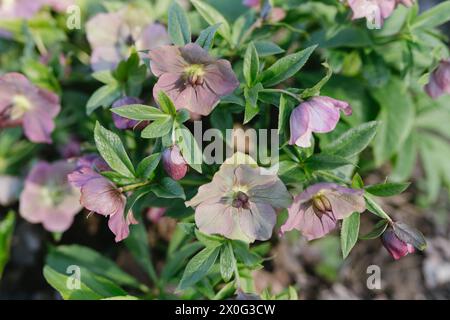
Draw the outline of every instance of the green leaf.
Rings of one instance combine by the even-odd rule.
[[[161,90],[158,94],[158,102],[162,111],[167,114],[172,116],[176,116],[177,111],[175,106],[170,98],[165,92]]]
[[[289,55],[280,59],[271,66],[260,75],[259,80],[266,87],[271,87],[295,75],[305,64],[317,46],[315,45],[294,54]]]
[[[88,269],[83,269],[80,273],[80,288],[71,288],[68,284],[72,282],[72,275],[64,272],[59,272],[47,265],[46,265],[43,270],[44,277],[49,284],[60,293],[63,299],[68,300],[94,300],[127,295],[127,293],[122,289],[109,280],[100,276],[92,274]]]
[[[227,41],[231,44],[231,29],[229,24],[222,14],[221,14],[214,8],[208,4],[202,1],[196,0],[191,0],[192,5],[193,4],[197,11],[209,25],[214,26],[212,25],[220,24],[218,29],[218,33]]]
[[[135,218],[140,222],[134,225],[130,225],[130,232],[128,237],[124,241],[125,244],[130,251],[136,261],[147,274],[153,282],[157,277],[152,262],[151,252],[148,241],[148,237],[146,228],[142,218],[139,214]]]
[[[250,251],[249,244],[242,241],[234,240],[236,241],[232,241],[232,245],[237,259],[249,267],[254,267],[262,262],[262,261],[261,257],[257,254],[253,252]]]
[[[200,173],[202,172],[201,166],[203,161],[203,157],[202,152],[197,142],[191,132],[183,125],[178,125],[175,129],[176,144],[178,145],[181,150],[183,157],[186,161],[192,168]]]
[[[260,64],[258,54],[255,47],[253,42],[251,42],[248,46],[245,54],[244,59],[243,73],[248,87],[250,88],[253,86],[257,79],[259,72]]]
[[[260,41],[256,41],[254,44],[257,52],[260,57],[264,57],[279,54],[285,52],[285,51],[276,44],[270,41],[267,41],[264,40]]]
[[[377,120],[380,122],[378,132],[373,142],[375,161],[376,166],[380,166],[386,161],[390,159],[401,147],[409,135],[413,126],[415,115],[414,105],[410,95],[407,91],[404,81],[397,78],[391,77],[391,81],[383,87],[372,90],[373,96],[381,106],[381,110]]]
[[[435,6],[419,15],[411,25],[411,30],[418,29],[430,29],[442,25],[450,20],[450,1],[446,1]]]
[[[347,159],[337,155],[325,154],[315,154],[308,158],[304,163],[307,168],[312,171],[319,170],[332,170],[347,165],[355,165]]]
[[[214,247],[221,246],[224,242],[225,239],[219,236],[215,235],[211,235],[200,232],[198,229],[195,229],[195,235],[198,240],[206,247]]]
[[[220,255],[220,270],[222,278],[225,282],[229,282],[232,278],[236,262],[233,252],[232,247],[230,242],[227,243],[227,244],[222,247]]]
[[[370,232],[365,235],[359,237],[360,240],[370,240],[378,238],[384,233],[387,228],[389,224],[390,223],[386,220],[380,220],[374,227]]]
[[[356,189],[360,189],[364,188],[364,183],[359,173],[355,173],[352,179],[352,184],[351,182],[352,188]]]
[[[290,100],[288,100],[284,94],[281,94],[280,97],[279,108],[278,129],[278,134],[281,135],[286,132],[287,132],[286,128],[288,128],[289,118],[295,105],[290,102]]]
[[[163,270],[161,275],[163,282],[167,282],[173,280],[174,276],[180,271],[187,261],[187,259],[202,248],[204,248],[200,242],[192,242],[194,243],[189,243],[184,246],[173,254],[168,256],[168,260]]]
[[[180,198],[184,200],[186,199],[184,191],[181,185],[176,181],[168,177],[165,177],[161,179],[161,180],[158,184],[154,185],[152,185],[152,192],[157,196],[163,198]]]
[[[116,100],[120,97],[120,88],[117,82],[114,82],[107,85],[103,86],[96,90],[93,94],[89,99],[87,103],[86,108],[87,115],[89,115],[99,107],[104,106],[109,106]]]
[[[194,256],[189,262],[186,267],[179,285],[178,290],[184,290],[192,286],[207,275],[210,270],[216,261],[220,251],[220,247],[207,247]]]
[[[12,238],[15,222],[15,214],[13,211],[9,211],[5,218],[0,222],[0,280],[1,280],[4,268],[9,259],[10,254],[10,250]]]
[[[173,1],[169,8],[168,15],[168,32],[171,39],[174,44],[178,46],[183,46],[191,42],[191,28],[188,19],[184,10],[176,1]]]
[[[208,51],[212,46],[213,41],[217,31],[220,26],[219,22],[218,24],[213,25],[201,31],[195,43],[202,47],[204,49]]]
[[[409,187],[410,183],[385,183],[381,184],[378,184],[365,187],[365,191],[370,193],[373,195],[381,197],[387,197],[396,195],[401,193],[407,189]]]
[[[144,138],[149,139],[162,137],[170,133],[173,127],[173,120],[171,117],[167,117],[162,119],[156,120],[146,127],[141,133],[141,137]]]
[[[401,240],[413,246],[418,250],[423,251],[427,246],[425,238],[421,232],[416,229],[411,227],[404,223],[400,222],[393,223],[393,229],[396,236]]]
[[[91,74],[92,77],[97,80],[105,84],[110,84],[115,82],[116,81],[112,74],[113,73],[109,70],[104,70],[96,72],[95,72]]]
[[[251,88],[244,88],[244,95],[246,103],[245,105],[245,109],[244,124],[248,123],[250,121],[258,114],[260,110],[257,103],[258,101],[258,97],[259,93],[263,88],[262,86],[259,82],[257,85]]]
[[[106,129],[97,122],[95,128],[94,133],[94,137],[97,149],[103,158],[113,170],[114,170],[126,177],[134,177],[134,168],[132,164],[118,135]]]
[[[366,194],[364,195],[366,202],[366,206],[367,210],[379,217],[386,220],[391,220],[389,216],[372,198],[372,197]]]
[[[342,157],[350,158],[358,154],[367,147],[375,136],[377,129],[378,124],[375,120],[371,122],[365,123],[356,127],[352,128],[333,141],[333,142],[327,145],[323,148],[323,152],[331,154],[336,154]]]
[[[167,119],[169,116],[161,111],[160,109],[150,106],[138,104],[131,105],[127,105],[115,108],[111,108],[111,112],[119,115],[125,118],[142,121],[145,120],[152,120]]]
[[[69,266],[75,265],[81,268],[81,277],[83,278],[85,270],[89,270],[91,274],[100,276],[120,285],[136,288],[141,288],[141,285],[139,281],[119,268],[113,261],[90,248],[78,245],[65,245],[52,248],[46,258],[46,265],[60,273],[65,274]]]
[[[344,259],[346,258],[356,243],[358,239],[359,230],[360,224],[360,213],[356,212],[351,215],[343,220],[341,230],[341,243],[342,255]]]
[[[150,179],[152,175],[157,167],[159,163],[161,158],[161,154],[159,153],[155,153],[145,158],[138,164],[136,172],[136,175],[141,178]]]

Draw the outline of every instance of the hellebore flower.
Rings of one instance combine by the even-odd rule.
[[[257,165],[235,164],[226,161],[214,176],[211,182],[200,187],[196,196],[186,203],[187,206],[195,207],[195,221],[200,231],[209,234],[219,234],[231,239],[236,239],[252,243],[256,240],[266,240],[270,238],[276,222],[276,209],[286,208],[292,201],[291,196],[277,175],[263,175]]]
[[[347,116],[352,114],[352,109],[348,103],[346,102],[323,96],[316,96],[305,102],[301,103],[298,107],[294,109],[290,117],[290,123],[291,137],[289,142],[291,145],[295,144],[300,147],[311,147],[312,132],[323,133],[330,132],[334,130],[340,118],[340,110],[342,110]]]
[[[411,253],[416,252],[413,246],[399,239],[396,235],[393,229],[387,229],[383,234],[381,239],[384,246],[392,257],[397,260]]]
[[[131,9],[126,8],[117,12],[109,13],[100,13],[91,18],[86,25],[87,38],[92,49],[91,60],[91,66],[94,71],[111,70],[115,68],[120,61],[125,59],[129,56],[131,47],[134,45],[138,51],[143,50],[148,50],[166,44],[170,43],[167,31],[163,25],[156,23],[149,23],[148,19],[135,19],[134,14]]]
[[[140,121],[129,119],[113,113],[112,116],[116,128],[124,130],[127,129],[133,129],[138,125]],[[115,108],[127,105],[137,104],[141,104],[142,102],[140,99],[132,97],[123,97],[113,103],[112,108]]]
[[[408,7],[414,4],[414,0],[348,0],[348,3],[351,8],[353,12],[352,20],[363,18],[366,18],[367,21],[373,24],[378,27],[381,27],[386,19],[390,16],[398,5],[401,4]]]
[[[24,189],[20,197],[19,211],[21,216],[26,220],[32,223],[42,223],[45,229],[52,232],[64,232],[70,227],[76,214],[82,209],[78,201],[79,197],[79,191],[68,183],[67,175],[74,170],[74,164],[61,160],[52,163],[40,162],[33,166],[25,181]]]
[[[29,19],[33,17],[43,6],[50,6],[54,11],[62,12],[66,10],[68,6],[69,6],[75,2],[72,0],[2,0],[0,3],[0,19]]]
[[[231,94],[239,85],[239,82],[235,75],[229,62],[223,59],[217,60],[209,56],[207,52],[197,44],[190,43],[183,47],[171,46],[164,46],[154,49],[149,52],[149,56],[151,60],[151,71],[159,78],[153,89],[153,94],[156,100],[160,91],[165,91],[174,103],[177,109],[185,108],[194,113],[202,115],[208,115],[218,103],[221,97]]]
[[[0,175],[0,206],[8,206],[12,204],[18,200],[22,186],[22,181],[18,178],[13,176],[5,175]]]
[[[436,70],[434,70],[430,77],[429,83],[425,86],[425,90],[431,98],[435,99],[439,97],[444,94],[450,94],[450,59],[445,59],[447,60],[442,60]]]
[[[81,194],[80,201],[82,206],[91,211],[109,217],[108,225],[110,229],[115,235],[115,241],[118,242],[129,236],[129,225],[138,223],[130,210],[125,218],[126,197],[116,185],[93,169],[94,164],[97,160],[83,162],[88,166],[79,166],[78,169],[68,175],[69,182],[75,187],[80,189]]]
[[[295,229],[299,230],[309,240],[320,238],[334,230],[337,224],[337,220],[343,219],[349,216],[354,212],[362,213],[365,209],[365,202],[362,190],[356,190],[348,188],[332,183],[318,183],[311,186],[294,198],[294,202],[288,209],[289,216],[286,222],[281,228],[282,233]]]
[[[55,126],[53,119],[57,116],[60,111],[60,105],[58,96],[47,90],[39,88],[30,83],[26,77],[18,73],[8,73],[0,77],[0,128],[5,127],[10,127],[22,125],[26,136],[30,141],[38,143],[51,143],[52,141],[50,136]]]
[[[60,152],[63,157],[63,158],[68,159],[79,157],[81,153],[81,145],[80,141],[76,138],[74,137],[70,137],[68,141],[65,145],[60,148]]]
[[[186,174],[188,169],[188,165],[182,155],[180,150],[178,146],[174,145],[163,152],[162,158],[163,166],[166,172],[172,179],[177,180],[181,180]]]

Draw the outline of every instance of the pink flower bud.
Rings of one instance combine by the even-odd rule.
[[[383,233],[381,240],[384,246],[392,257],[397,260],[415,251],[414,247],[410,244],[403,241],[398,238],[393,229],[389,229]]]
[[[434,70],[430,77],[429,83],[425,86],[425,90],[431,98],[435,99],[446,93],[450,95],[450,59],[442,61],[436,70]]]
[[[181,154],[179,147],[175,145],[169,148],[164,151],[162,156],[163,166],[165,170],[170,177],[175,180],[179,180],[183,178],[187,173],[188,167],[187,163]]]

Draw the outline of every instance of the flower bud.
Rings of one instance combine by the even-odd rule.
[[[179,147],[175,145],[170,148],[166,149],[163,153],[162,158],[163,166],[166,172],[171,178],[175,180],[179,180],[183,178],[187,173],[188,167],[187,163],[181,154]]]
[[[415,251],[414,247],[410,244],[403,241],[398,238],[393,229],[388,229],[383,234],[381,239],[384,246],[392,257],[397,260]]]

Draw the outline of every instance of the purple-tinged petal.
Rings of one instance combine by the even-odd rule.
[[[361,213],[365,211],[365,207],[366,208],[362,190],[356,190],[348,188],[340,187],[339,188],[325,191],[323,193],[328,200],[331,204],[332,209],[334,216],[338,219],[343,219],[351,215],[352,213],[357,212]]]
[[[213,64],[210,64],[205,67],[205,76],[204,76],[206,84],[211,90],[214,93],[218,96],[225,96],[231,94],[235,89],[239,87],[239,82],[235,74],[229,61],[222,59],[217,61]]]
[[[148,50],[156,48],[161,46],[170,44],[170,40],[166,28],[162,24],[156,23],[152,23],[154,24],[150,24],[143,29],[135,43],[137,50]]]
[[[179,74],[183,73],[186,66],[188,65],[186,61],[182,58],[180,50],[178,47],[166,45],[167,46],[161,46],[150,51],[149,56],[151,60],[151,65],[150,63],[152,73],[158,77],[165,73],[172,73]]]
[[[231,236],[236,228],[236,222],[233,218],[233,214],[234,208],[224,203],[219,202],[217,203],[203,203],[199,205],[196,209],[195,214],[195,221],[197,226],[199,230],[207,234],[219,234],[227,237]]]
[[[313,132],[324,133],[330,132],[334,130],[339,120],[340,116],[339,110],[331,103],[327,100],[321,99],[321,97],[314,97],[309,101],[305,103],[305,107],[309,115],[309,127]]]
[[[119,242],[128,237],[129,233],[129,225],[132,224],[138,224],[138,223],[135,219],[131,211],[127,214],[127,218],[124,217],[124,213],[118,213],[114,214],[109,217],[108,225],[111,231],[114,233],[116,242]]]
[[[162,157],[163,166],[166,172],[172,179],[177,180],[181,180],[186,174],[188,170],[188,165],[185,159],[184,159],[178,146],[174,145],[163,152]]]
[[[260,241],[268,240],[272,236],[272,232],[276,222],[276,214],[274,208],[268,204],[260,202],[256,203],[250,202],[250,207],[248,210],[244,209],[240,209],[237,214],[239,220],[239,224],[243,233],[253,242],[255,240],[262,240]]]
[[[312,132],[309,127],[309,113],[303,102],[298,107],[294,109],[290,117],[290,125],[291,135],[289,143],[292,145],[296,144],[297,146],[306,148],[311,146]]]
[[[112,115],[113,121],[116,127],[116,128],[124,130],[127,129],[134,129],[139,123],[139,121],[128,119],[114,113],[112,113]],[[143,102],[139,99],[134,97],[123,97],[113,103],[112,108],[115,108],[127,105],[137,104],[141,104]]]
[[[397,260],[405,256],[410,253],[414,253],[415,250],[413,246],[404,242],[397,237],[392,229],[387,229],[383,234],[381,238],[382,242],[384,246],[392,257]]]

